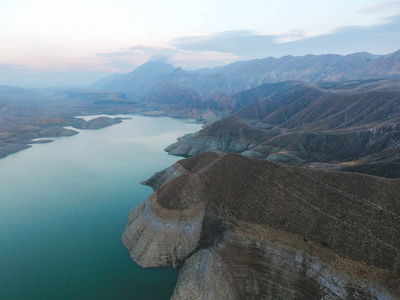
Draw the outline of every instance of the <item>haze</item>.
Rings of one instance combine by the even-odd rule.
[[[400,49],[400,1],[371,0],[339,1],[324,0],[282,1],[253,0],[247,1],[184,1],[180,0],[162,1],[133,1],[123,0],[111,1],[99,0],[95,1],[3,0],[0,4],[0,85],[6,84],[27,87],[83,86],[109,74],[128,72],[150,59],[164,61],[188,69],[194,69],[224,65],[234,61],[275,56],[333,53],[346,54],[362,51],[378,54],[386,54]]]

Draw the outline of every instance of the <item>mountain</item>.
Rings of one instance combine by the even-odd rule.
[[[127,74],[116,73],[115,74],[109,75],[105,77],[104,77],[97,81],[91,84],[88,88],[93,89],[101,89],[107,86],[111,83],[118,80],[126,75]]]
[[[117,91],[123,92],[130,96],[135,97],[139,97],[143,96],[147,94],[151,88],[151,81],[159,76],[172,72],[176,69],[171,65],[166,63],[154,61],[148,61],[131,72],[122,76],[118,76],[113,80],[102,79],[92,84],[92,87],[96,87],[100,89],[106,90]]]
[[[350,54],[345,56],[328,54],[324,55],[286,56],[277,59],[272,57],[235,63],[209,71],[222,73],[234,84],[249,88],[265,83],[274,83],[284,81],[297,80],[311,82],[334,81],[345,81],[359,79],[368,79],[389,78],[398,77],[400,73],[400,50],[391,54],[384,56],[380,56],[367,53],[358,53]]]
[[[376,88],[376,83],[361,82],[353,89],[346,89],[338,84],[333,89],[331,84],[326,89],[316,84],[299,82],[287,82],[263,85],[234,95],[240,108],[233,113],[236,117],[231,116],[211,124],[196,133],[182,137],[178,141],[165,149],[169,153],[177,155],[192,155],[206,151],[229,152],[242,153],[249,156],[313,168],[333,168],[347,171],[368,170],[369,174],[392,177],[399,173],[400,166],[397,160],[400,153],[400,91],[386,90],[387,81],[383,81],[382,89]],[[385,168],[377,164],[385,162]],[[375,164],[366,168],[361,165]],[[390,165],[392,172],[385,171]],[[373,91],[367,91],[370,86]],[[376,172],[382,169],[382,173]]]
[[[360,80],[386,78],[400,78],[400,50],[384,57],[363,52],[351,54],[345,56],[341,55],[328,54],[324,55],[286,56],[279,58],[268,58],[237,62],[221,67],[196,71],[186,71],[180,68],[175,69],[170,65],[164,63],[149,61],[128,74],[115,79],[108,77],[95,83],[91,86],[99,89],[125,92],[129,97],[141,98],[163,87],[176,85],[193,91],[202,97],[207,99],[218,93],[224,93],[231,95],[267,83],[273,83],[289,81],[324,82],[342,82],[352,80]]]
[[[214,153],[203,153],[188,159],[182,160],[146,181],[156,192],[131,211],[122,240],[134,261],[143,267],[173,266],[180,269],[178,282],[171,299],[387,299],[398,299],[400,295],[400,235],[400,204],[398,196],[400,192],[400,180],[392,180],[357,174],[311,170],[230,154],[222,156]]]
[[[0,85],[0,103],[8,103],[28,105],[35,105],[42,104],[50,99],[46,96],[38,92],[33,90],[25,89],[13,86],[4,85]]]
[[[370,78],[374,78],[391,77],[400,78],[400,50],[395,52],[377,59],[368,64],[365,69],[366,77]]]
[[[187,89],[181,86],[171,86],[167,85],[149,94],[141,99],[139,103],[152,111],[144,113],[148,115],[163,115],[173,117],[188,117],[201,118],[201,115],[206,111],[206,107],[202,98],[195,92],[189,89]]]
[[[207,71],[211,73],[216,72],[224,74],[227,78],[233,84],[241,86],[242,90],[254,87],[264,83],[273,83],[294,80],[313,82],[330,81],[344,81],[354,79],[367,79],[363,71],[375,60],[381,57],[367,53],[355,53],[346,56],[329,54],[323,55],[309,55],[296,57],[291,55],[278,58],[272,58],[272,57],[241,62],[236,62],[223,67],[220,67]],[[386,77],[391,77],[393,74],[382,72],[379,76]],[[371,74],[368,78],[377,78],[377,76]],[[396,70],[398,74],[400,70]]]
[[[153,83],[157,86],[174,85],[178,85],[194,91],[204,98],[208,98],[219,92],[223,92],[231,94],[238,91],[237,87],[233,86],[226,78],[223,74],[217,73],[208,74],[204,74],[197,72],[190,71],[185,71],[181,68],[177,68],[174,72],[161,76]]]
[[[225,152],[241,152],[253,148],[261,143],[271,137],[268,132],[252,127],[241,118],[237,116],[231,116],[215,122],[211,125],[204,128],[196,133],[187,135],[178,139],[178,142],[169,146],[165,149],[168,153],[178,155],[192,155],[211,150]]]

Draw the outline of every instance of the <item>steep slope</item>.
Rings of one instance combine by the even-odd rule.
[[[248,158],[234,154],[219,156],[215,154],[203,154],[179,162],[165,172],[171,175],[167,181],[160,178],[153,194],[131,212],[122,240],[134,260],[143,267],[171,266],[180,267],[180,276],[172,299],[397,299],[400,295],[400,204],[398,196],[400,192],[400,181],[362,175],[310,170]],[[179,168],[180,172],[173,174]]]
[[[178,142],[167,147],[165,150],[171,154],[178,155],[192,155],[211,150],[223,152],[241,152],[253,148],[272,135],[262,130],[252,127],[241,118],[237,116],[232,116],[223,119],[212,124],[193,134],[189,134],[178,139]]]
[[[368,64],[365,68],[365,77],[372,78],[382,78],[387,77],[387,78],[391,77],[400,78],[400,50],[395,52],[379,58],[375,60]]]
[[[267,84],[233,95],[240,109],[234,113],[247,121],[247,133],[258,129],[258,138],[243,138],[235,133],[235,128],[241,128],[235,122],[221,121],[214,123],[197,133],[182,138],[165,150],[172,154],[193,155],[204,151],[231,152],[243,153],[249,156],[316,168],[339,168],[372,163],[385,162],[386,169],[391,164],[395,169],[397,165],[389,159],[389,153],[394,160],[398,152],[387,150],[399,147],[400,137],[400,91],[390,89],[391,83],[386,81],[369,81],[338,84],[325,84],[321,85],[299,82],[285,82],[274,84]],[[237,147],[226,147],[228,142]],[[374,154],[373,161],[367,157]],[[374,172],[375,175],[385,175]]]
[[[156,79],[153,84],[158,87],[168,85],[178,85],[188,89],[192,90],[201,96],[201,97],[208,98],[212,97],[214,94],[222,92],[228,94],[232,94],[240,90],[235,86],[231,84],[223,74],[217,73],[207,74],[203,74],[199,72],[193,71],[185,71],[181,68],[177,68],[174,72],[161,76]]]
[[[235,99],[224,93],[217,93],[207,101],[206,100],[206,104],[208,108],[214,111],[222,111],[231,112],[235,110],[239,107],[238,101]]]
[[[192,117],[200,119],[202,114],[206,112],[207,108],[202,98],[195,92],[181,86],[167,85],[142,98],[139,103],[152,111],[145,113],[148,115],[163,115],[173,117]]]

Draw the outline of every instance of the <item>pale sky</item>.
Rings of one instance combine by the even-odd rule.
[[[167,0],[141,0],[0,0],[0,84],[16,84],[23,80],[26,85],[36,85],[47,86],[62,85],[62,80],[68,81],[68,74],[72,74],[70,84],[88,82],[104,75],[117,72],[128,72],[150,59],[161,60],[184,68],[191,69],[223,65],[234,61],[275,56],[331,53],[344,54],[363,51],[379,54],[386,54],[400,49],[400,1],[382,0],[246,0]],[[28,74],[36,74],[36,79],[30,78]],[[54,83],[58,73],[60,80]]]

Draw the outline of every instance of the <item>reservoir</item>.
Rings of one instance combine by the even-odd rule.
[[[77,136],[56,138],[54,142],[46,144],[36,144],[31,148],[17,153],[0,160],[0,300],[63,299],[170,299],[178,276],[177,270],[171,268],[142,269],[131,260],[128,251],[122,246],[121,238],[129,211],[152,193],[152,188],[138,184],[179,159],[164,152],[163,148],[176,141],[177,137],[199,130],[201,126],[186,119],[175,119],[163,117],[125,116],[132,118],[114,126],[98,130],[80,130]]]

